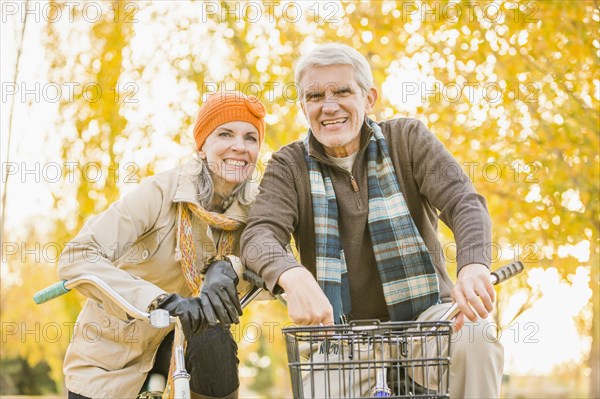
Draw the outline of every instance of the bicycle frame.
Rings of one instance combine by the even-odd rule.
[[[155,328],[165,328],[173,324],[175,328],[174,346],[176,367],[173,376],[175,398],[190,399],[190,376],[185,369],[185,340],[179,319],[169,315],[166,310],[158,309],[149,313],[136,308],[97,276],[87,274],[56,283],[34,294],[34,302],[40,304],[67,293],[80,284],[90,284],[96,287],[111,300],[131,317],[148,322]],[[379,366],[375,374],[375,385],[372,390],[372,397],[388,397],[392,395],[391,391],[387,384],[386,371],[384,359],[379,360],[375,359],[375,363]],[[253,288],[241,298],[240,302],[243,309],[266,288],[264,280],[248,269],[244,273],[244,279],[253,283]],[[520,262],[515,262],[491,273],[490,282],[494,285],[506,280],[523,271],[525,266]],[[455,303],[428,331],[433,332],[442,328],[460,312]],[[297,327],[290,329],[284,329],[284,335],[288,332],[299,332],[312,330],[316,327]],[[283,291],[277,286],[272,294],[283,302],[287,302],[282,297]],[[432,337],[425,332],[424,337]]]

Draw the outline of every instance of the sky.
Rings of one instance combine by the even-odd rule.
[[[2,84],[2,102],[0,106],[0,155],[2,159],[2,191],[5,191],[5,172],[9,170],[8,190],[5,226],[11,237],[24,237],[27,224],[33,223],[41,234],[51,227],[43,221],[48,214],[66,218],[75,208],[52,209],[52,190],[57,178],[57,171],[70,167],[59,160],[61,132],[54,131],[54,122],[57,111],[57,102],[48,100],[57,96],[56,86],[47,80],[48,66],[45,62],[42,41],[44,21],[36,22],[34,17],[27,27],[16,86],[13,81],[17,44],[20,38],[20,14],[7,16],[4,8],[2,23],[0,69]],[[589,349],[590,341],[580,337],[574,319],[590,300],[589,271],[580,267],[569,283],[561,281],[555,268],[546,270],[536,269],[529,271],[529,284],[541,291],[542,295],[535,305],[514,321],[503,320],[509,326],[501,332],[501,342],[506,346],[506,374],[547,374],[564,362],[580,362]],[[133,121],[140,120],[153,114],[153,122],[167,130],[177,123],[164,105],[180,94],[172,88],[173,75],[164,69],[154,83],[155,91],[150,88],[142,88],[145,100],[143,106],[127,115]],[[422,80],[424,84],[432,84],[415,74],[410,60],[400,60],[383,87],[383,96],[389,96],[400,84]],[[151,53],[156,43],[146,38],[161,37],[161,27],[149,23],[137,23],[134,28],[142,31],[132,43],[140,57]],[[149,146],[147,153],[136,153],[134,160],[143,164],[155,152],[168,150],[176,158],[188,155],[185,149],[170,142],[163,137],[157,137]],[[390,98],[390,102],[406,112],[417,108],[419,98],[409,96],[405,98]],[[11,147],[7,150],[8,132],[8,117],[13,96],[15,100]],[[3,283],[20,280],[8,272],[3,256],[2,275]],[[525,300],[522,293],[517,293],[510,300],[510,308],[515,309]],[[589,256],[589,248],[576,248],[583,263]],[[60,96],[68,95],[68,87],[62,86]],[[179,3],[179,13],[185,13],[185,3]],[[156,169],[160,170],[172,165],[163,164]],[[137,17],[143,20],[146,16],[141,12]],[[123,187],[124,191],[132,187]]]

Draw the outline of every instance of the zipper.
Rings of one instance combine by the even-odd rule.
[[[318,161],[329,166],[331,166],[340,170],[348,175],[350,179],[350,183],[355,195],[354,195],[357,207],[360,211],[364,209],[364,205],[361,196],[359,187],[354,177],[353,173],[346,170],[340,167],[332,162],[328,159],[321,157],[319,153],[313,151],[309,151],[309,155]],[[364,152],[367,147],[369,143],[370,137],[360,150],[359,148],[359,155]],[[372,129],[370,127],[371,131],[369,134],[369,138],[372,133]],[[355,168],[355,164],[353,168]]]
[[[352,174],[349,174],[352,187],[355,192],[359,192],[359,188],[357,183]]]
[[[348,174],[352,188],[354,192],[360,192],[359,187],[352,173],[340,167],[334,163],[327,159],[324,159],[316,154],[312,156],[322,163],[335,168],[343,172],[344,173]]]

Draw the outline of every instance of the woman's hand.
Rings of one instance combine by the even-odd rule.
[[[213,326],[220,322],[223,328],[228,328],[231,323],[235,324],[239,323],[239,317],[243,314],[236,289],[239,279],[230,261],[226,259],[214,262],[208,266],[202,285],[200,299],[206,319],[209,325]]]
[[[158,308],[167,310],[171,316],[179,317],[185,337],[189,340],[192,334],[197,334],[201,333],[206,329],[207,325],[201,303],[199,298],[189,298],[183,297],[177,294],[170,294],[158,304]]]

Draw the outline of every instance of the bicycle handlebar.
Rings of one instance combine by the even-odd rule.
[[[97,276],[89,274],[84,274],[71,279],[58,282],[37,292],[34,296],[34,301],[38,304],[44,303],[67,293],[77,286],[83,284],[90,284],[97,288],[130,316],[130,317],[141,320],[149,321],[152,326],[159,328],[163,328],[178,321],[176,317],[169,316],[167,311],[160,309],[150,312],[141,311],[130,303],[105,282]]]
[[[253,287],[239,300],[243,309],[264,290],[268,291],[265,281],[257,274],[250,270],[246,269],[243,273],[243,279],[251,283]],[[277,284],[271,294],[277,298],[282,303],[287,306],[286,299],[282,295],[285,291]]]
[[[496,285],[507,280],[512,277],[520,273],[524,270],[523,262],[517,261],[499,268],[491,273],[489,278],[492,285]],[[243,275],[244,279],[252,283],[255,287],[254,291],[259,291],[254,293],[254,297],[263,289],[267,289],[264,280],[254,272],[250,270],[245,270]],[[448,321],[455,317],[460,311],[460,310],[455,302],[441,317],[439,321]],[[283,291],[282,287],[276,286],[273,294],[278,296],[281,300],[280,295]]]
[[[98,288],[131,317],[143,320],[150,320],[152,325],[165,327],[170,323],[176,323],[176,318],[169,316],[169,321],[167,322],[164,314],[160,313],[141,311],[132,305],[112,288],[97,276],[85,274],[69,280],[65,280],[58,282],[39,291],[34,296],[34,300],[37,304],[41,304],[65,294],[78,285],[85,283],[91,284]],[[490,275],[490,282],[494,285],[498,284],[520,273],[524,270],[524,266],[520,260],[493,271]],[[267,289],[264,280],[254,272],[250,270],[245,270],[242,277],[253,284],[253,289],[240,300],[243,308],[258,295],[263,289]],[[449,320],[456,316],[459,311],[456,303],[442,316],[441,321]],[[285,301],[280,296],[283,292],[282,287],[276,286],[273,293],[276,296],[285,303]]]
[[[524,266],[522,262],[519,261],[506,265],[492,272],[490,280],[493,285],[495,285],[507,280],[512,277],[520,273],[524,270]]]
[[[243,273],[243,279],[251,283],[255,287],[264,289],[268,291],[265,281],[257,274],[253,270],[246,269]],[[285,291],[278,285],[276,285],[272,293],[272,294],[276,296],[281,294]]]
[[[67,280],[60,281],[45,288],[37,292],[33,298],[36,304],[41,304],[63,295],[69,292],[78,285],[86,283],[94,286],[107,296],[131,317],[142,320],[149,321],[151,325],[159,328],[166,327],[170,324],[176,323],[177,318],[168,315],[168,313],[160,308],[149,313],[138,309],[130,303],[99,277],[89,274],[84,274],[77,277]],[[244,279],[251,282],[253,286],[252,290],[241,299],[241,305],[244,309],[266,286],[263,279],[247,269],[244,273]],[[276,293],[283,292],[277,285]]]
[[[243,279],[251,283],[255,287],[266,289],[266,284],[265,282],[259,275],[252,271],[248,269],[245,269],[243,273]]]
[[[39,291],[35,294],[33,298],[36,304],[41,304],[70,292],[70,289],[65,287],[66,280],[62,280],[43,289]]]

